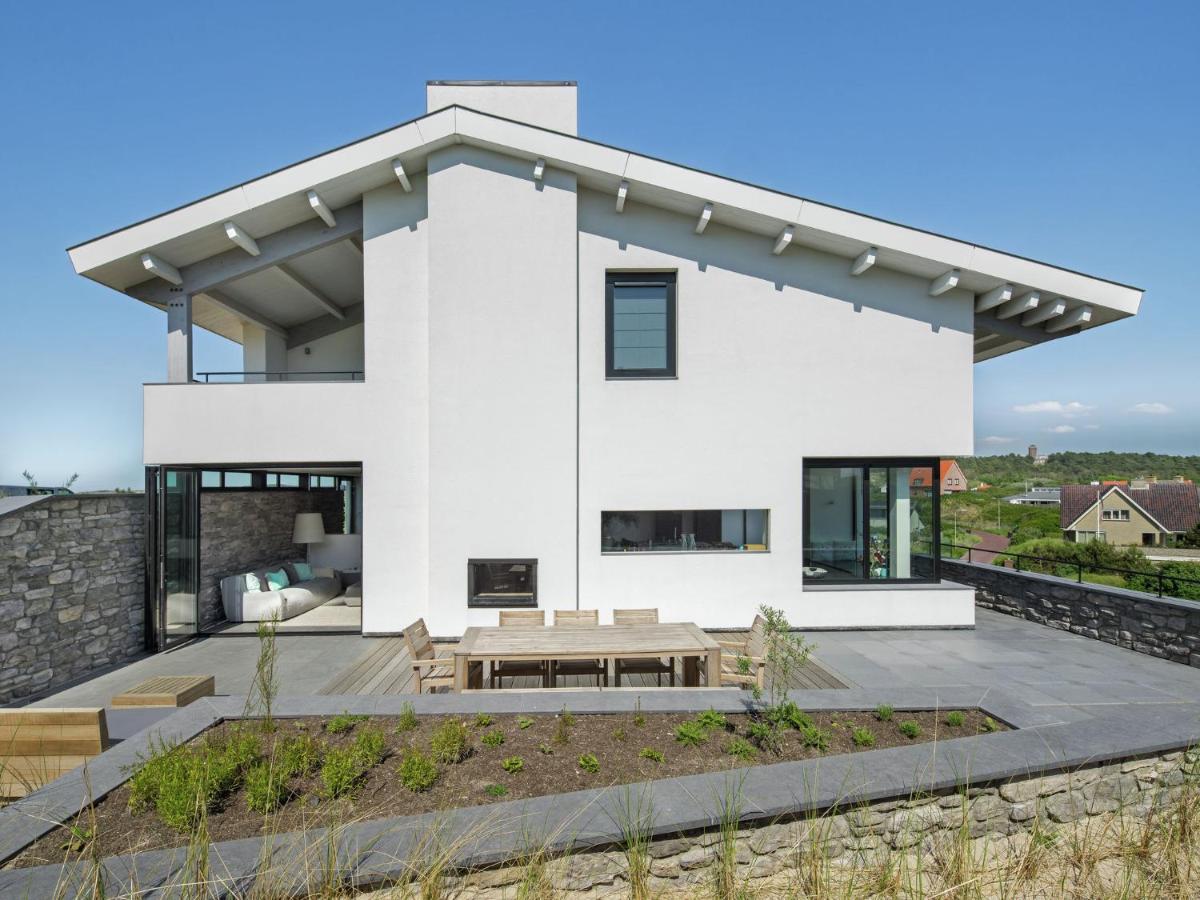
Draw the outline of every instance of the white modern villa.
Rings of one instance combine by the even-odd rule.
[[[495,622],[497,607],[596,608],[658,607],[663,621],[693,621],[707,627],[746,627],[760,604],[776,606],[804,628],[963,627],[974,622],[973,590],[940,578],[938,461],[973,452],[972,364],[1135,315],[1143,293],[1137,288],[578,137],[574,82],[430,82],[425,115],[70,248],[76,272],[166,313],[166,380],[143,386],[152,645],[160,647],[218,621],[312,614],[333,596],[364,634],[395,634],[421,616],[437,636]],[[243,346],[243,372],[194,372],[194,330],[207,329]],[[293,582],[334,576],[337,586],[315,588],[290,610],[267,597],[288,589],[252,576],[287,561]],[[287,516],[283,543],[262,524],[271,509]]]

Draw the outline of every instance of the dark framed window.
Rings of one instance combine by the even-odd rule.
[[[606,377],[610,379],[631,378],[672,378],[676,376],[676,273],[608,273],[606,277]]]
[[[932,583],[940,580],[940,509],[937,458],[895,459],[804,459],[804,538],[803,542],[804,580],[811,583],[862,583],[895,582]]]
[[[735,509],[727,510],[605,511],[601,513],[601,553],[656,552],[764,552],[769,549],[769,511],[765,509]]]
[[[537,607],[537,559],[468,559],[468,607],[481,608]]]

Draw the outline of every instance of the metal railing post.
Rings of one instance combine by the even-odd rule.
[[[1084,568],[1082,563],[1078,563],[1078,583],[1083,584],[1083,574]]]

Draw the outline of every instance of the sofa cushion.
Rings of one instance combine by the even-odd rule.
[[[321,605],[337,596],[341,593],[341,584],[337,578],[316,578],[309,581],[283,588],[278,593],[284,598],[282,618],[289,618]]]
[[[270,590],[278,591],[289,586],[291,582],[285,569],[281,568],[277,570],[268,571],[266,574],[268,586]]]
[[[308,581],[313,578],[312,568],[306,563],[299,562],[291,565],[295,573],[295,581],[299,582]]]
[[[245,591],[258,591],[262,590],[262,583],[259,578],[255,573],[246,573],[243,577],[245,582],[244,587]]]

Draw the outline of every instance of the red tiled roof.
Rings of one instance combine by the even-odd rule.
[[[1067,528],[1096,503],[1098,489],[1107,495],[1110,490],[1115,490],[1144,510],[1168,530],[1174,532],[1186,532],[1200,522],[1200,494],[1195,485],[1176,482],[1153,482],[1144,489],[1133,490],[1120,483],[1099,488],[1094,485],[1063,485],[1060,500],[1060,527]]]

